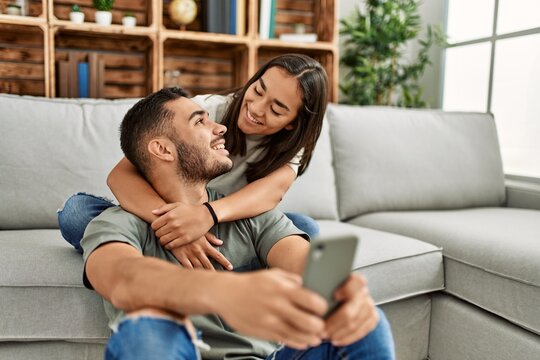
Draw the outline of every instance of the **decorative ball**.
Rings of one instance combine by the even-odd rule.
[[[186,25],[190,23],[195,20],[197,13],[197,3],[193,0],[173,0],[170,4],[169,9],[170,15],[173,21],[180,25]]]

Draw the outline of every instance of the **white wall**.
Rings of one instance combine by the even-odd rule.
[[[442,106],[440,98],[442,75],[441,67],[442,53],[441,48],[432,48],[430,52],[430,58],[433,64],[427,67],[421,80],[424,91],[424,97],[429,103],[431,107],[438,108]],[[428,24],[443,26],[445,15],[445,0],[422,0],[419,8],[419,12],[423,22],[423,29]],[[349,16],[358,4],[362,4],[365,0],[339,0],[339,14],[341,19]],[[415,41],[407,47],[407,53],[410,58],[414,58],[414,56],[419,49]],[[343,69],[339,69],[341,77],[345,73]],[[424,32],[419,36],[425,36]]]

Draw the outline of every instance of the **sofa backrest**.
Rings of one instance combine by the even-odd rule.
[[[0,95],[0,132],[2,139],[0,143],[0,229],[58,228],[56,210],[60,208],[68,196],[81,190],[99,195],[113,197],[106,184],[106,176],[122,155],[119,143],[118,127],[126,111],[134,104],[136,100],[121,100],[115,101],[91,100],[51,99],[25,96]]]
[[[0,146],[0,229],[58,228],[56,212],[71,194],[82,191],[110,198],[114,197],[105,183],[107,175],[122,156],[119,141],[119,125],[126,112],[137,100],[50,99],[37,97],[0,94],[0,132],[2,139]],[[337,205],[328,126],[325,125],[311,164],[306,173],[297,180],[280,205],[280,210],[301,212],[316,218],[337,219]],[[210,113],[214,114],[219,102],[214,101],[208,104]]]
[[[504,178],[497,134],[493,117],[487,114],[447,112],[432,110],[418,110],[383,107],[361,107],[330,104],[327,114],[331,127],[331,136],[337,185],[339,214],[341,219],[348,219],[365,213],[381,211],[456,209],[483,206],[500,206],[505,201]]]
[[[303,175],[297,178],[277,208],[282,211],[298,212],[309,216],[316,219],[338,220],[336,184],[333,162],[328,120],[324,118],[323,127],[315,148],[312,159],[307,169]]]

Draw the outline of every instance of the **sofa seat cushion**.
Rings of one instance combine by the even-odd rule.
[[[83,263],[82,256],[63,240],[58,230],[14,230],[12,231],[0,231],[0,310],[0,342],[11,341],[61,340],[95,342],[105,342],[110,333],[108,329],[102,300],[96,293],[85,288],[82,283],[82,271]]]
[[[439,290],[444,288],[444,279],[442,253],[440,248],[412,238],[369,229],[335,221],[323,220],[319,222],[321,229],[321,236],[329,236],[347,234],[356,234],[360,239],[360,245],[357,249],[353,266],[353,270],[362,274],[368,279],[370,292],[374,299],[379,304],[388,303],[396,300],[408,298],[421,294]]]
[[[537,304],[540,296],[540,211],[508,208],[477,208],[473,209],[446,211],[389,212],[368,214],[355,219],[350,222],[358,225],[408,236],[442,247],[445,258],[446,291],[477,305],[540,335],[540,309]]]

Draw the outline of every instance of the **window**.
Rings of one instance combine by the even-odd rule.
[[[445,54],[443,97],[443,109],[453,111],[476,111],[493,113],[496,121],[503,160],[504,169],[506,174],[540,177],[540,100],[540,22],[540,0],[448,0],[446,31],[449,41]]]

